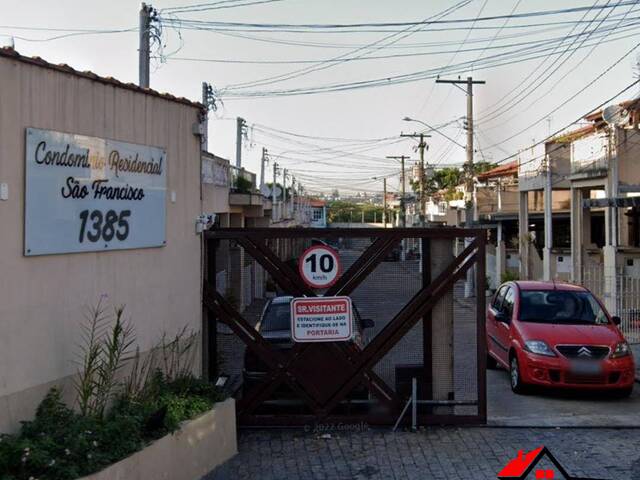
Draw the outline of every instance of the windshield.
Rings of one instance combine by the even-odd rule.
[[[608,320],[605,313],[596,300],[590,292],[559,291],[555,290],[547,291],[526,291],[521,291],[519,320],[526,322],[536,322],[554,324],[607,324]]]
[[[291,309],[290,302],[285,303],[272,303],[267,309],[262,319],[261,330],[264,331],[268,331],[291,330]],[[354,304],[352,309],[356,331],[361,330],[361,321],[359,313]]]
[[[262,322],[262,330],[267,331],[289,330],[291,327],[291,319],[290,302],[285,303],[279,303],[270,305],[264,315]]]

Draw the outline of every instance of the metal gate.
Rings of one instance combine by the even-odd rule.
[[[477,424],[486,422],[485,267],[486,231],[479,229],[438,228],[379,229],[228,228],[205,231],[206,263],[203,296],[206,319],[204,331],[208,375],[212,380],[224,376],[231,393],[236,397],[239,422],[245,426],[297,426],[321,423],[342,424],[394,425],[412,393],[414,381],[417,386],[416,412],[419,424]],[[293,343],[282,322],[272,315],[278,304],[287,304],[292,297],[338,296],[349,296],[354,306],[356,331],[352,341],[323,343]],[[302,281],[296,263],[302,251],[313,245],[326,245],[337,251],[343,268],[336,283],[324,290],[312,289]],[[475,266],[475,297],[468,299],[463,296],[466,273]]]

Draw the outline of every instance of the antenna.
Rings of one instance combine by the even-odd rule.
[[[628,122],[630,116],[628,110],[625,109],[618,105],[611,105],[604,108],[602,114],[604,120],[608,125],[617,126],[622,126]]]

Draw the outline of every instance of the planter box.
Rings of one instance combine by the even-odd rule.
[[[101,471],[83,478],[82,480],[162,480],[198,480],[236,454],[237,448],[235,405],[234,399],[229,399],[219,403],[210,411],[197,418],[183,424],[181,428],[175,432],[159,439],[140,451],[112,465]]]

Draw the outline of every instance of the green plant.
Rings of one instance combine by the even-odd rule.
[[[87,416],[74,412],[63,403],[59,389],[52,389],[43,400],[38,408],[33,421],[24,422],[18,435],[0,435],[0,479],[5,480],[26,480],[31,479],[70,480],[93,473],[138,451],[150,442],[178,428],[181,423],[207,411],[223,397],[216,387],[190,375],[170,381],[158,370],[151,378],[155,395],[140,402],[120,396],[104,417]]]
[[[80,354],[79,369],[74,382],[80,413],[86,416],[92,415],[102,418],[109,402],[115,393],[119,384],[116,378],[117,373],[122,367],[135,340],[134,331],[130,322],[124,319],[124,306],[115,307],[113,315],[109,315],[103,305],[101,297],[96,306],[89,309],[85,317],[86,322],[82,327],[83,333]]]
[[[515,281],[519,279],[519,275],[517,273],[507,270],[502,274],[501,278],[501,282],[503,283],[511,281]]]
[[[238,193],[250,193],[253,189],[253,183],[249,180],[244,178],[244,177],[239,176],[236,178],[235,187],[235,191]]]
[[[124,307],[115,308],[113,315],[108,314],[101,298],[96,306],[88,310],[83,330],[80,367],[75,383],[79,413],[65,405],[58,389],[51,389],[39,406],[33,421],[24,422],[18,435],[0,435],[0,480],[26,480],[33,479],[70,480],[96,472],[136,452],[152,441],[178,428],[181,423],[205,412],[224,397],[221,391],[207,381],[193,377],[192,373],[199,336],[185,327],[172,337],[163,334],[157,345],[143,359],[138,347],[130,363],[128,353],[134,340],[133,329],[124,318]],[[117,380],[119,370],[127,363],[131,370],[123,383]]]
[[[0,470],[3,479],[24,479],[35,478],[55,480],[67,480],[90,474],[140,449],[144,444],[141,432],[141,419],[129,416],[124,416],[107,420],[75,413],[61,401],[59,389],[52,389],[38,407],[34,420],[23,424],[19,434],[12,436],[5,435],[1,437],[0,448]]]
[[[170,338],[164,333],[158,343],[142,358],[138,348],[134,354],[129,374],[124,381],[123,397],[139,402],[144,401],[157,394],[157,384],[156,380],[158,373],[168,381],[177,381],[185,377],[191,377],[195,358],[198,335],[184,326],[175,336]]]

